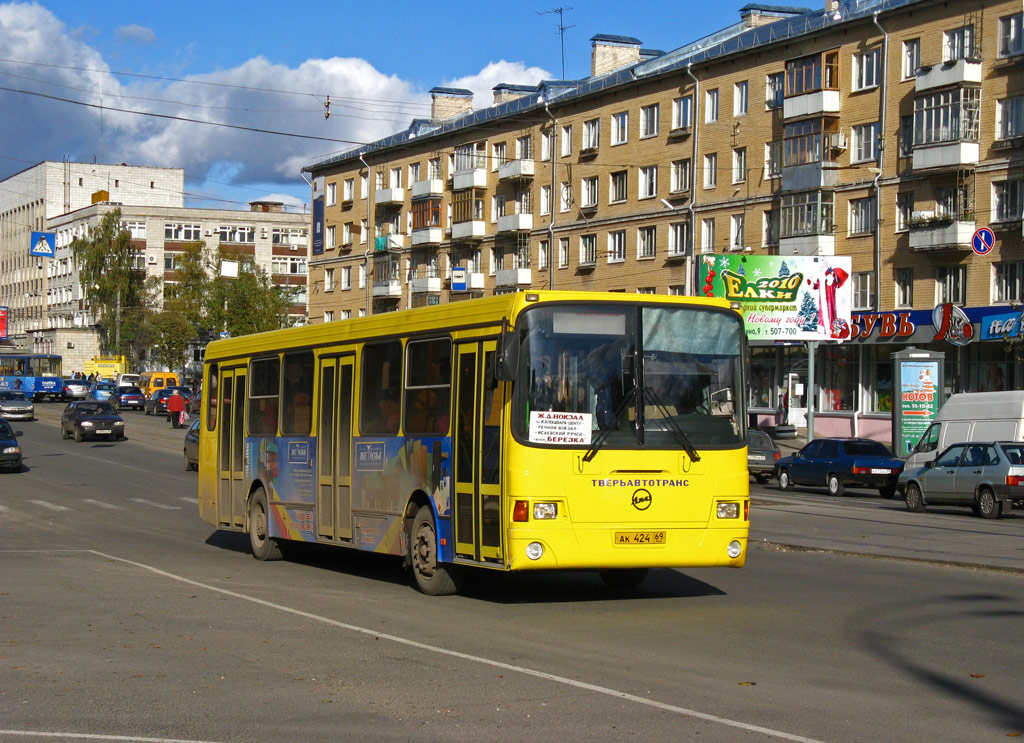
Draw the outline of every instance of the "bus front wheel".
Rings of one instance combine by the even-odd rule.
[[[462,582],[464,571],[463,567],[438,563],[436,530],[432,512],[429,506],[422,506],[417,510],[413,523],[410,542],[410,562],[417,586],[426,595],[449,595],[457,593]]]
[[[269,512],[266,492],[260,487],[254,493],[250,501],[249,514],[249,534],[252,551],[255,558],[262,561],[282,559],[282,553],[278,540],[269,536]]]

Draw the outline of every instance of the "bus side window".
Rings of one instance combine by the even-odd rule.
[[[312,352],[297,353],[284,356],[284,382],[283,389],[281,433],[285,435],[296,435],[309,436],[311,428],[314,358]]]
[[[279,358],[252,360],[250,371],[248,424],[250,435],[276,435],[277,431],[279,394],[280,364]]]
[[[399,429],[401,388],[402,348],[399,340],[390,342],[368,345],[363,348],[361,372],[360,421],[359,427],[362,434],[397,434]]]
[[[207,380],[204,393],[206,397],[207,413],[207,430],[212,431],[216,428],[217,416],[218,364],[213,364],[209,367]]]

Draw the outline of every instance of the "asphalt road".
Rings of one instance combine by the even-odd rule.
[[[984,522],[965,510],[909,515],[899,503],[862,494],[840,499],[755,487],[752,554],[743,570],[659,570],[636,592],[612,594],[591,574],[514,575],[481,574],[460,597],[435,598],[416,593],[397,560],[327,548],[302,548],[276,564],[253,561],[244,535],[215,533],[195,512],[195,476],[181,466],[181,436],[162,420],[128,412],[128,442],[63,441],[53,421],[60,406],[42,405],[40,421],[22,424],[27,470],[0,478],[0,741],[390,741],[820,741],[980,741],[1024,732],[1024,655],[1019,638],[1024,602],[1022,574],[1012,568],[954,567],[946,551],[927,556],[918,533],[945,535],[980,555],[989,543],[1019,544],[1024,518]],[[874,544],[904,542],[923,554],[873,559]]]

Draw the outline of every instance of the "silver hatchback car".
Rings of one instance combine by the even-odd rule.
[[[33,402],[22,391],[0,390],[0,416],[12,420],[26,420],[30,421],[35,419]]]
[[[951,445],[924,466],[905,471],[900,475],[897,487],[905,494],[907,510],[918,512],[923,511],[927,505],[953,505],[970,507],[976,515],[986,518],[997,518],[1015,506],[1024,507],[1024,442],[965,442]]]

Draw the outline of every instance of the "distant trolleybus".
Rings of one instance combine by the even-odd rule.
[[[510,294],[215,341],[205,351],[199,461],[200,518],[219,529],[248,532],[256,559],[277,559],[286,540],[332,544],[405,557],[420,590],[430,594],[456,593],[468,567],[513,570],[594,569],[614,588],[637,585],[652,567],[744,566],[747,551],[749,494],[745,444],[745,336],[741,315],[724,300],[607,293],[554,291]]]
[[[22,391],[31,399],[38,401],[48,396],[55,399],[63,397],[62,359],[60,355],[2,352],[0,356],[0,389]]]

